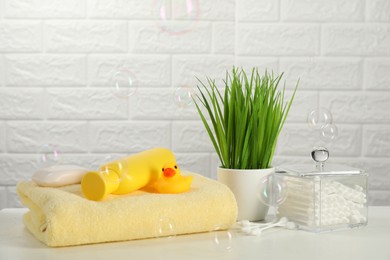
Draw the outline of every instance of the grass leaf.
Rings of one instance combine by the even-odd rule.
[[[278,138],[288,114],[295,96],[299,81],[297,82],[291,99],[285,104],[285,86],[281,92],[278,88],[282,78],[283,73],[275,77],[273,73],[265,71],[264,75],[260,75],[257,68],[253,68],[249,78],[244,70],[233,67],[230,73],[226,71],[226,77],[224,81],[224,90],[223,95],[219,90],[214,80],[207,78],[207,85],[198,79],[201,86],[197,86],[199,93],[193,98],[199,115],[204,125],[217,154],[221,162],[222,167],[234,169],[260,169],[272,167],[272,161]],[[201,107],[203,107],[208,114],[211,124],[206,119]]]

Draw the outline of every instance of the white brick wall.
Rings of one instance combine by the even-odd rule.
[[[369,125],[364,127],[363,143],[364,145],[364,155],[370,157],[390,157],[390,128],[387,124],[386,126],[382,125]]]
[[[86,21],[76,20],[74,21],[47,21],[44,26],[45,30],[45,41],[46,51],[52,53],[97,53],[95,52],[102,53],[108,52],[112,53],[119,52],[127,52],[127,22],[101,21]]]
[[[208,75],[221,83],[226,71],[234,64],[249,69],[254,66],[285,73],[288,98],[297,79],[301,78],[299,90],[277,147],[274,165],[289,163],[311,163],[308,154],[313,145],[326,145],[331,151],[331,162],[354,165],[370,172],[370,204],[390,206],[390,0],[191,0],[198,20],[190,23],[194,29],[184,33],[168,33],[162,30],[155,0],[0,0],[0,208],[20,206],[14,188],[18,181],[30,178],[35,169],[42,165],[38,158],[39,152],[45,144],[55,144],[60,152],[60,162],[95,168],[110,155],[121,156],[157,146],[164,146],[174,150],[182,167],[215,178],[218,159],[193,106],[186,106],[175,101],[175,90],[179,87],[196,86],[196,77],[203,79]],[[319,132],[311,130],[306,123],[308,113],[316,107],[324,107],[331,111],[340,133],[334,142],[319,141]],[[114,96],[112,77],[123,66],[129,71],[136,93],[127,99]],[[186,17],[173,23],[173,28],[186,29]],[[171,0],[167,10],[174,8],[182,0]]]
[[[184,103],[182,108],[179,103],[175,103],[175,88],[148,88],[144,88],[138,89],[137,94],[129,98],[129,115],[131,119],[138,120],[164,120],[187,119],[194,120],[198,119],[198,115],[195,109],[185,107]]]
[[[5,127],[4,123],[0,123],[0,152],[4,152],[5,150],[6,139],[5,132],[6,134]]]
[[[379,21],[386,22],[390,22],[390,2],[386,0],[373,0],[371,1],[367,1],[366,6],[367,10],[366,12],[367,16],[366,16],[368,21],[372,21],[381,22]]]
[[[364,64],[365,76],[366,74],[364,85],[365,89],[370,90],[384,90],[389,89],[390,81],[390,59],[375,58],[370,59],[366,59]]]
[[[149,149],[155,146],[167,147],[170,148],[170,137],[171,127],[169,122],[158,122],[160,121],[152,122],[130,122],[107,121],[103,122],[94,122],[89,123],[88,132],[88,136],[89,150],[92,152],[103,153],[108,152],[112,153],[116,152],[123,153],[129,153],[139,151],[143,149]]]
[[[381,56],[390,55],[390,24],[368,23],[360,23],[352,24],[335,24],[323,25],[323,43],[322,41],[323,49],[323,54],[331,56],[343,55],[350,56],[355,56],[359,55],[364,56]]]
[[[173,77],[172,81],[174,86],[187,85],[194,85],[198,82],[195,77],[205,80],[205,71],[207,71],[207,75],[212,78],[219,79],[224,79],[225,77],[226,70],[231,68],[231,66],[234,62],[234,55],[211,55],[185,56],[180,55],[173,57],[173,69]],[[220,80],[219,83],[223,83]]]
[[[44,115],[44,104],[45,100],[43,96],[43,90],[38,88],[30,89],[32,88],[17,88],[15,91],[15,88],[0,88],[1,103],[0,104],[0,117],[3,119],[18,119],[22,120],[31,119],[43,119]]]
[[[33,21],[34,22],[27,22],[15,21],[9,20],[11,21],[1,21],[0,26],[0,52],[39,52],[43,51],[42,46],[43,46],[42,39],[42,23]]]
[[[86,55],[60,54],[11,54],[9,55],[5,55],[4,67],[5,73],[5,84],[8,86],[59,86],[74,85],[83,86],[86,82]]]
[[[317,1],[312,1],[309,5],[307,0],[281,0],[281,16],[283,21],[316,22],[355,22],[364,20],[364,0],[339,0]]]
[[[176,35],[167,33],[156,26],[156,22],[129,22],[129,40],[130,50],[135,53],[170,53],[174,54],[179,53],[189,53],[193,54],[208,53],[211,51],[211,37],[212,27],[210,22],[198,22],[197,25],[196,30],[190,31],[186,33]]]
[[[53,120],[66,120],[71,119],[78,120],[89,119],[94,120],[105,119],[109,120],[116,119],[122,120],[127,119],[128,115],[127,106],[127,102],[116,98],[106,98],[114,93],[108,88],[101,89],[93,88],[70,88],[53,88],[47,89],[46,100],[46,118]]]
[[[3,86],[4,78],[4,64],[3,57],[0,53],[0,86]]]
[[[87,0],[87,16],[90,18],[115,19],[150,19],[154,18],[151,11],[151,7],[154,1],[152,0],[146,0],[141,2],[136,0],[119,0],[115,1],[95,0]]]
[[[280,58],[280,71],[285,72],[288,80],[287,86],[291,88],[295,87],[296,81],[295,79],[301,77],[300,86],[300,90],[330,90],[328,89],[337,90],[343,90],[341,89],[349,90],[360,89],[362,84],[362,63],[361,59],[351,58],[313,58],[306,59],[304,58]],[[318,80],[320,78],[323,80]]]
[[[280,5],[279,1],[271,0],[260,0],[256,1],[250,0],[252,1],[237,1],[236,14],[237,21],[244,22],[257,22],[276,21],[279,19]]]
[[[214,36],[213,39],[212,47],[213,49],[213,53],[218,54],[234,54],[235,48],[235,23],[233,22],[221,22],[219,23],[214,23],[213,26],[213,30],[212,35]]]
[[[50,18],[54,19],[71,18],[85,18],[85,1],[73,0],[69,0],[65,2],[61,0],[22,0],[18,1],[6,0],[2,0],[2,6],[4,6],[4,13],[6,18],[16,18],[23,19],[30,18],[41,19]]]
[[[40,147],[46,144],[56,144],[62,152],[86,152],[88,151],[89,123],[81,121],[77,122],[35,121],[9,121],[6,126],[7,140],[6,148],[9,153],[33,153],[39,151]]]
[[[87,76],[89,85],[94,86],[110,86],[113,74],[119,69],[124,66],[133,74],[133,80],[135,81],[135,85],[142,87],[157,86],[169,86],[171,81],[171,66],[170,57],[167,55],[128,55],[124,54],[120,55],[116,54],[112,55],[107,54],[101,55],[92,54],[88,56],[88,61],[87,68],[88,66]]]
[[[204,129],[202,123],[198,121],[194,122],[183,121],[181,122],[173,123],[172,128],[172,147],[175,151],[184,152],[213,152],[213,148],[212,144],[209,140],[207,132],[202,129]]]
[[[319,53],[320,33],[320,26],[316,24],[306,24],[268,23],[243,23],[245,22],[237,24],[237,36],[236,40],[237,44],[236,49],[236,53],[240,55],[253,56],[285,56],[308,55],[315,55]]]
[[[390,92],[365,92],[361,91],[347,92],[342,91],[334,92],[325,91],[320,94],[320,102],[321,106],[329,108],[333,115],[333,117],[337,122],[360,123],[383,123],[387,124],[390,123],[390,114],[388,109],[390,102]]]

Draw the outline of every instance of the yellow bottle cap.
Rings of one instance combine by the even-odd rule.
[[[118,189],[119,185],[119,178],[116,173],[112,171],[102,173],[100,172],[89,172],[83,176],[81,184],[82,191],[85,197],[90,200],[99,201],[104,200],[107,195],[112,193]]]

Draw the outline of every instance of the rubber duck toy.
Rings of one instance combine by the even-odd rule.
[[[154,182],[153,185],[154,190],[159,193],[168,193],[172,194],[181,193],[189,190],[192,182],[192,176],[183,176],[180,174],[180,170],[176,163],[166,163],[162,169],[161,177]]]
[[[189,190],[192,181],[192,177],[185,177],[180,175],[180,171],[177,165],[173,152],[165,148],[154,148],[107,163],[101,166],[99,171],[90,171],[83,176],[81,182],[81,188],[82,192],[87,199],[97,201],[102,201],[110,194],[120,195],[130,193],[141,189],[148,192],[169,193],[180,193]]]

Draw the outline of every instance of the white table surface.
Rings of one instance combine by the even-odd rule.
[[[50,248],[36,240],[24,227],[22,220],[22,216],[27,209],[4,209],[0,211],[0,260],[26,259],[33,260],[38,259],[42,260],[47,259],[102,259],[106,260],[135,259],[258,259],[271,260],[275,259],[302,260],[308,259],[313,260],[319,259],[368,260],[390,260],[390,207],[369,207],[369,223],[367,227],[335,232],[318,234],[297,230],[288,230],[277,228],[265,231],[260,237],[243,235],[231,229],[230,233],[233,237],[229,240],[226,232],[196,234],[192,235],[178,236],[171,238],[161,238],[133,241],[100,244],[58,248]],[[217,238],[220,244],[213,242]]]

